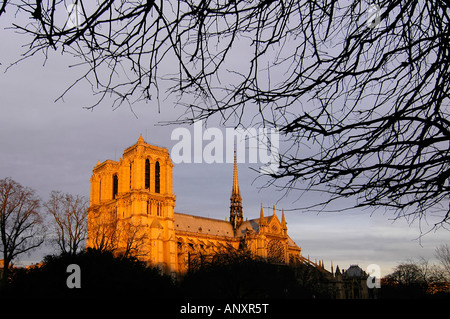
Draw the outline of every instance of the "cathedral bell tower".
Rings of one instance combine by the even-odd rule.
[[[234,233],[239,227],[243,223],[243,218],[242,199],[240,193],[238,179],[237,168],[236,153],[236,149],[234,152],[234,167],[233,184],[232,191],[230,199],[230,222],[233,227]]]
[[[91,179],[91,187],[90,206],[88,210],[88,232],[87,247],[112,250],[119,254],[126,254],[138,257],[143,261],[158,267],[167,274],[172,273],[177,270],[176,242],[174,220],[174,210],[176,197],[173,192],[172,163],[168,149],[146,143],[141,135],[135,144],[125,149],[119,161],[107,160],[98,164],[94,167]]]

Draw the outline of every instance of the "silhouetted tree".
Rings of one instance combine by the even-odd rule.
[[[297,280],[299,286],[306,291],[315,298],[331,298],[334,294],[334,288],[331,284],[332,276],[327,275],[324,270],[314,267],[308,264],[300,263],[289,266],[294,271],[296,280]]]
[[[117,248],[117,244],[119,240],[119,232],[118,230],[119,220],[115,212],[107,212],[97,216],[91,215],[87,218],[89,218],[88,230],[90,241],[90,247],[96,250],[105,251],[109,251],[114,252]]]
[[[41,298],[95,298],[95,300],[104,300],[117,299],[128,300],[129,298],[150,300],[177,297],[176,287],[170,277],[162,274],[158,269],[149,267],[135,258],[115,257],[111,252],[88,249],[71,255],[67,254],[53,255],[46,256],[41,264],[30,269],[16,269],[11,284],[4,292],[6,297]],[[74,263],[80,267],[81,288],[68,288],[66,282],[68,277],[67,266]]]
[[[181,285],[182,292],[186,297],[193,298],[220,298],[236,299],[299,298],[330,297],[317,288],[316,284],[311,279],[307,284],[303,283],[299,283],[297,275],[299,270],[283,264],[274,264],[253,256],[248,251],[231,251],[214,255],[212,258],[201,257],[201,261],[193,262],[195,266],[182,278]]]
[[[446,281],[450,283],[450,248],[448,244],[443,244],[436,248],[435,257],[439,260],[443,267],[444,276]]]
[[[56,191],[52,191],[48,200],[44,205],[48,212],[53,217],[51,223],[57,237],[54,241],[61,252],[61,253],[74,254],[83,248],[82,243],[86,240],[87,232],[87,223],[88,225],[87,214],[88,200],[81,196],[75,196],[71,194]]]
[[[161,80],[172,80],[169,92],[178,95],[180,104],[186,106],[186,114],[177,121],[191,123],[217,114],[225,124],[278,128],[285,138],[286,146],[279,158],[280,170],[272,172],[269,185],[275,184],[287,191],[319,191],[329,195],[308,207],[322,209],[342,198],[352,197],[356,207],[386,207],[395,211],[397,217],[421,218],[431,210],[440,217],[435,228],[449,220],[450,134],[449,108],[450,31],[447,1],[381,0],[374,7],[369,1],[248,1],[192,0],[170,1],[71,1],[11,1],[2,2],[0,15],[10,8],[18,18],[15,29],[32,36],[25,57],[53,49],[74,55],[88,69],[79,80],[86,79],[100,98],[113,95],[116,103],[146,101],[158,96]],[[23,12],[25,19],[19,20]]]
[[[147,254],[144,250],[141,249],[144,245],[148,244],[147,225],[143,223],[141,219],[125,218],[120,218],[115,211],[111,211],[97,216],[93,215],[90,216],[91,219],[89,225],[90,247],[98,250],[114,252],[116,255],[120,255],[126,257],[141,257]]]
[[[435,265],[430,265],[428,261],[422,258],[418,261],[410,261],[400,264],[394,268],[393,272],[382,279],[381,292],[382,298],[393,298],[397,299],[418,298],[429,298],[433,297],[433,291],[428,289],[434,285],[440,285],[445,284],[446,279],[443,273],[443,268]],[[443,297],[449,297],[447,294]]]
[[[0,179],[0,231],[1,243],[0,248],[4,262],[3,274],[1,283],[6,284],[9,274],[11,262],[18,256],[38,247],[43,243],[45,230],[39,210],[40,204],[40,200],[36,195],[34,190],[21,185],[10,178]]]
[[[123,246],[119,246],[121,254],[126,257],[141,257],[145,256],[149,253],[144,247],[149,244],[148,241],[148,227],[140,220],[124,220],[120,225],[120,232],[121,242]]]

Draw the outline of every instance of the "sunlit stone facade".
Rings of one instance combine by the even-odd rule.
[[[141,135],[136,143],[124,150],[123,157],[118,161],[107,160],[94,166],[91,181],[88,238],[87,246],[102,249],[109,249],[119,253],[134,255],[152,265],[160,267],[166,273],[184,273],[190,266],[192,259],[198,256],[212,256],[217,253],[235,250],[247,249],[254,255],[279,263],[291,263],[301,260],[301,250],[288,235],[284,212],[279,220],[274,207],[272,215],[266,217],[261,205],[258,219],[245,219],[244,217],[235,158],[229,216],[224,216],[224,219],[215,219],[179,213],[174,211],[176,198],[173,192],[172,165],[168,149],[147,144]],[[217,206],[218,210],[226,209]]]

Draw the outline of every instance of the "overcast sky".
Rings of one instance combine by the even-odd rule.
[[[34,188],[42,199],[46,200],[50,191],[55,190],[88,196],[90,189],[89,179],[96,162],[108,159],[119,160],[124,149],[134,144],[141,133],[148,143],[166,147],[170,150],[178,141],[171,141],[171,133],[177,127],[156,125],[159,121],[176,119],[182,109],[175,107],[174,99],[169,98],[161,103],[161,113],[154,102],[133,105],[133,113],[126,104],[113,111],[107,99],[92,111],[82,108],[92,104],[95,99],[89,86],[85,83],[75,87],[62,101],[54,102],[57,98],[75,79],[81,70],[68,67],[76,61],[52,52],[44,67],[44,58],[40,55],[22,62],[5,72],[6,68],[17,59],[26,40],[10,30],[3,30],[7,22],[2,16],[0,26],[0,178],[10,177],[23,185]],[[304,256],[324,261],[326,268],[330,269],[330,263],[346,269],[352,264],[358,264],[364,269],[370,264],[379,264],[383,275],[388,274],[394,266],[409,259],[424,257],[435,263],[434,250],[440,244],[450,243],[450,232],[444,230],[429,234],[418,240],[420,232],[417,223],[410,225],[403,220],[392,223],[390,214],[353,211],[339,213],[287,212],[288,233],[301,249]],[[229,163],[217,164],[191,164],[176,164],[173,171],[174,192],[177,197],[175,211],[222,219],[229,216],[229,205],[232,183],[233,165]],[[281,199],[282,194],[271,188],[260,190],[261,182],[256,180],[257,174],[249,168],[250,164],[242,163],[238,165],[240,187],[243,200],[245,218],[258,218],[260,204],[264,206],[266,214],[272,214],[272,206],[276,204],[277,214],[281,217],[281,208],[288,210],[298,206],[297,194]],[[20,258],[23,263],[36,262],[49,250]],[[318,194],[306,194],[300,200],[302,204]],[[194,128],[186,126],[192,133]]]

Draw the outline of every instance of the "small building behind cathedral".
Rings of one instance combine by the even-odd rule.
[[[176,197],[173,192],[172,163],[168,149],[150,145],[140,136],[137,143],[125,149],[119,161],[107,160],[95,166],[91,178],[90,206],[88,210],[88,234],[87,247],[111,250],[121,254],[135,256],[151,265],[159,267],[166,273],[172,274],[183,273],[189,269],[191,260],[197,256],[213,256],[218,253],[245,250],[254,255],[276,263],[295,263],[302,259],[301,250],[289,236],[284,211],[281,214],[281,219],[277,216],[274,206],[271,216],[261,207],[258,219],[245,219],[238,179],[238,175],[235,155],[234,167],[229,216],[219,219],[209,218],[175,212]]]

